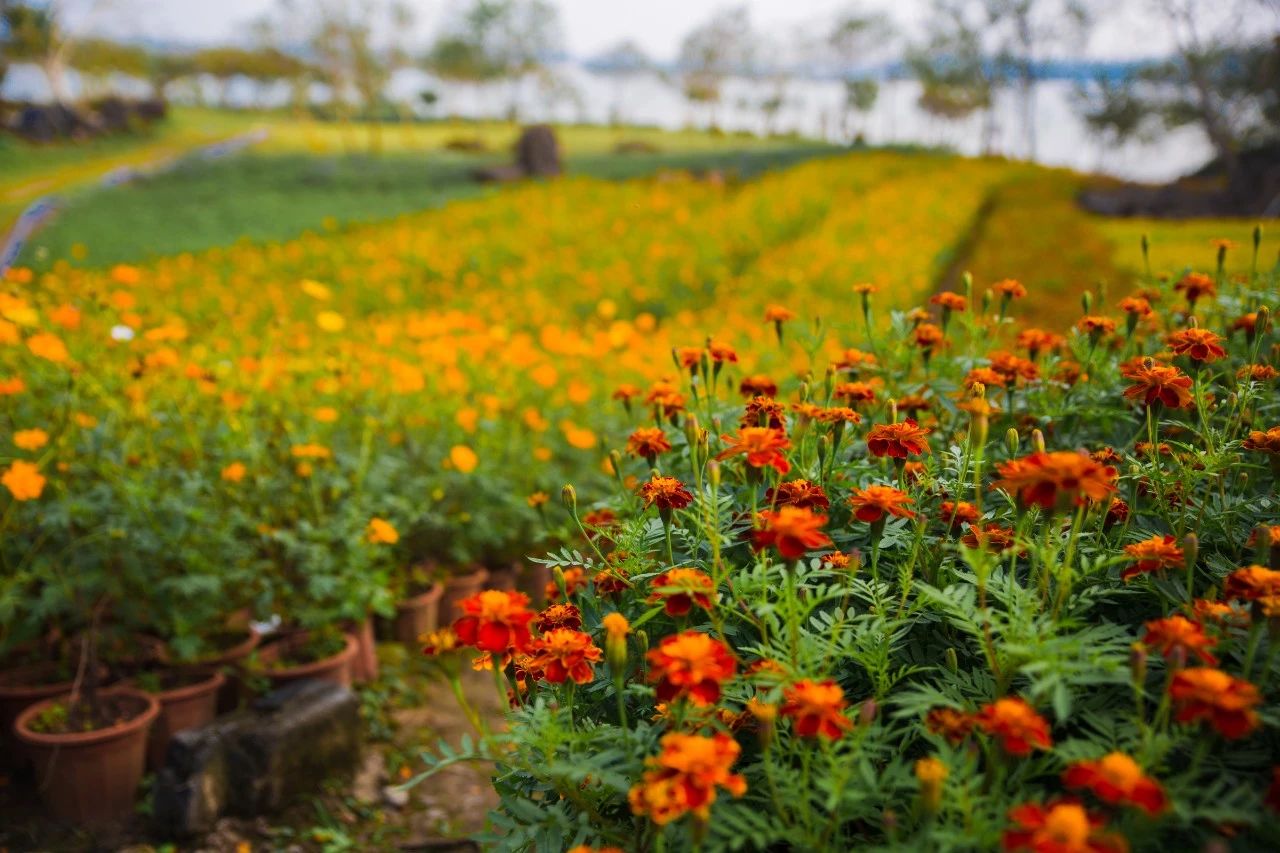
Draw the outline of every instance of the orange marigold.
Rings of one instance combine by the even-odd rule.
[[[1224,584],[1223,597],[1229,600],[1233,599],[1251,601],[1272,597],[1280,594],[1280,571],[1276,571],[1260,565],[1253,565],[1233,571],[1227,578]]]
[[[1190,408],[1193,404],[1191,389],[1194,381],[1175,366],[1158,364],[1147,359],[1145,364],[1122,366],[1121,374],[1135,383],[1124,391],[1125,397],[1136,401],[1140,400],[1147,407],[1160,403],[1171,409]]]
[[[1168,690],[1176,711],[1175,720],[1188,723],[1200,720],[1208,721],[1224,738],[1237,739],[1246,736],[1259,726],[1260,722],[1255,707],[1261,703],[1262,698],[1256,686],[1249,682],[1234,677],[1217,669],[1203,667],[1182,670],[1175,674]]]
[[[661,510],[683,509],[692,503],[693,496],[681,482],[674,477],[666,476],[656,476],[642,485],[639,491],[646,507],[656,506]]]
[[[538,614],[534,624],[540,632],[546,632],[559,628],[563,628],[580,631],[582,623],[580,610],[576,605],[569,603],[552,603]]]
[[[716,588],[711,577],[704,572],[693,568],[673,568],[658,575],[651,582],[652,593],[648,598],[649,603],[663,602],[665,611],[669,616],[685,616],[695,605],[705,610],[711,609]]]
[[[913,420],[909,419],[898,423],[888,424],[878,424],[872,427],[867,436],[868,449],[871,454],[878,457],[888,456],[895,459],[904,459],[912,455],[922,455],[929,452],[928,440],[929,430],[922,428]]]
[[[650,666],[649,679],[655,682],[658,701],[669,702],[679,698],[687,698],[697,706],[714,705],[720,698],[722,683],[732,678],[736,671],[736,661],[729,648],[721,641],[699,631],[686,631],[680,634],[663,639],[658,647],[649,651],[646,656]]]
[[[1198,327],[1194,327],[1176,331],[1169,336],[1168,342],[1174,355],[1184,355],[1197,362],[1209,363],[1226,357],[1226,350],[1221,346],[1222,338],[1211,330]]]
[[[758,374],[744,377],[739,384],[739,392],[747,397],[763,396],[772,398],[777,396],[778,388],[776,382],[767,376]]]
[[[941,503],[939,516],[953,530],[961,529],[962,525],[976,523],[981,516],[980,510],[974,505],[965,501],[956,501],[946,500]]]
[[[532,643],[529,624],[536,615],[528,608],[529,597],[523,593],[503,590],[485,590],[461,601],[458,606],[465,614],[453,623],[453,630],[462,643],[490,653],[505,654],[510,651],[523,652],[530,650]]]
[[[730,445],[715,458],[721,460],[739,454],[745,454],[749,465],[753,467],[772,467],[780,474],[786,474],[791,468],[783,452],[791,446],[783,431],[769,427],[741,427],[736,436],[724,435],[720,437]]]
[[[648,816],[655,824],[665,825],[690,813],[703,822],[710,819],[710,810],[717,797],[717,788],[723,788],[735,797],[746,792],[746,780],[740,775],[731,773],[730,769],[738,757],[741,748],[733,738],[723,733],[706,736],[672,733],[662,737],[660,754],[646,760],[647,769],[640,781],[629,791],[629,803],[634,814]]]
[[[1022,804],[1010,810],[1009,819],[1015,825],[1002,834],[1002,849],[1008,853],[1127,853],[1128,845],[1123,837],[1104,830],[1105,823],[1100,817],[1088,813],[1081,804],[1069,800],[1059,800],[1046,805],[1031,803]]]
[[[626,449],[628,453],[652,462],[661,454],[669,451],[673,448],[661,427],[642,427],[635,430],[628,438]]]
[[[869,523],[879,522],[889,515],[902,518],[914,519],[916,514],[905,507],[915,501],[904,492],[891,486],[874,484],[853,492],[848,501],[854,509],[854,515],[858,520]]]
[[[1141,767],[1128,755],[1118,752],[1112,752],[1098,759],[1073,762],[1062,775],[1063,781],[1067,787],[1088,789],[1106,803],[1136,806],[1151,815],[1157,815],[1168,806],[1167,798],[1162,786],[1144,773]]]
[[[1213,278],[1202,273],[1192,272],[1187,274],[1175,284],[1175,290],[1183,292],[1189,304],[1193,307],[1198,299],[1205,296],[1212,297],[1216,296],[1217,292],[1216,284]]]
[[[1280,425],[1264,431],[1257,430],[1251,431],[1249,436],[1243,441],[1243,449],[1271,454],[1280,454]]]
[[[839,685],[833,680],[818,682],[802,679],[784,690],[781,715],[794,719],[794,732],[801,737],[825,737],[831,740],[836,740],[853,727],[852,721],[843,713],[848,704]]]
[[[40,474],[37,465],[23,460],[18,460],[13,462],[0,478],[0,482],[6,487],[16,501],[26,501],[38,499],[41,495],[46,484],[46,478]]]
[[[1217,639],[1205,633],[1203,625],[1179,615],[1169,617],[1148,621],[1145,625],[1145,634],[1142,640],[1143,645],[1162,654],[1166,659],[1179,653],[1184,657],[1193,653],[1207,666],[1217,666],[1217,658],[1207,650],[1217,645]]]
[[[770,546],[775,546],[785,560],[798,560],[808,551],[832,545],[832,541],[822,530],[828,520],[826,516],[817,514],[810,510],[792,506],[783,506],[774,511],[763,511],[758,514],[759,526],[753,537],[753,544],[757,551]]]
[[[989,735],[1000,738],[1004,750],[1013,756],[1027,756],[1035,749],[1051,749],[1052,745],[1049,723],[1041,716],[1022,698],[1002,698],[985,706],[975,717],[976,727]]]
[[[993,284],[991,289],[1005,299],[1019,299],[1024,298],[1027,294],[1027,288],[1015,279],[1006,279]]]
[[[589,634],[569,628],[554,628],[544,634],[535,644],[534,665],[549,683],[562,683],[569,679],[578,685],[592,682],[594,675],[592,664],[600,662],[603,656],[602,650],[594,644]]]
[[[954,745],[961,743],[972,731],[976,722],[974,715],[949,707],[938,707],[930,710],[925,717],[926,728],[932,733],[943,737],[949,742]]]
[[[943,291],[930,297],[929,302],[951,311],[962,312],[967,309],[967,301],[962,294],[951,291]]]
[[[806,509],[829,509],[830,501],[822,486],[805,479],[799,479],[780,483],[776,488],[772,487],[766,492],[765,502],[772,506],[791,506]]]
[[[1124,552],[1132,560],[1131,564],[1122,571],[1121,578],[1126,581],[1139,574],[1148,573],[1174,568],[1181,568],[1184,564],[1184,551],[1177,543],[1173,536],[1157,534],[1145,540],[1125,546]]]
[[[1086,500],[1101,501],[1108,499],[1115,491],[1116,469],[1102,464],[1084,454],[1071,451],[1038,452],[1026,457],[1002,463],[999,467],[1000,479],[992,487],[1003,489],[1016,496],[1026,506],[1037,505],[1047,510],[1063,509],[1071,505],[1079,505]]]

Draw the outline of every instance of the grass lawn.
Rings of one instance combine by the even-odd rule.
[[[368,152],[372,128],[273,118],[266,123],[271,135],[251,152],[221,161],[189,160],[173,170],[128,185],[106,189],[90,188],[69,198],[68,208],[30,242],[19,262],[43,269],[67,257],[95,266],[197,250],[247,239],[258,241],[283,240],[305,231],[379,220],[492,191],[474,182],[469,173],[479,165],[504,161],[519,129],[511,124],[454,122],[383,127],[378,155]],[[718,169],[746,177],[834,150],[820,143],[650,129],[569,126],[559,130],[569,172],[609,179],[635,178],[665,169]],[[449,139],[481,139],[489,153],[469,154],[444,150]],[[622,141],[647,143],[652,153],[615,154],[614,148]]]

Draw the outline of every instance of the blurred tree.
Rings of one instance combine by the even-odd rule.
[[[1241,149],[1280,141],[1280,40],[1273,21],[1270,34],[1258,34],[1260,7],[1268,7],[1280,19],[1280,5],[1272,0],[1154,0],[1148,7],[1171,30],[1176,51],[1170,60],[1137,67],[1131,73],[1105,87],[1097,84],[1079,97],[1084,119],[1098,133],[1118,142],[1159,128],[1198,127],[1212,146],[1225,174],[1233,181],[1239,171]]]
[[[29,62],[38,66],[46,77],[53,100],[58,103],[66,103],[70,100],[66,82],[67,52],[71,46],[71,38],[63,25],[61,6],[52,0],[41,6],[9,0],[0,10],[3,15],[5,37],[3,47],[8,61]]]
[[[886,58],[897,42],[895,27],[886,15],[879,13],[867,12],[857,5],[851,5],[838,14],[827,36],[825,46],[835,63],[839,74],[844,82],[844,96],[841,116],[842,131],[847,141],[853,139],[856,134],[852,127],[854,115],[864,115],[872,110],[878,98],[880,88],[877,80],[867,75],[865,67],[867,63]]]
[[[733,73],[747,71],[756,53],[756,36],[751,24],[749,10],[745,5],[717,12],[708,20],[686,35],[681,45],[678,64],[683,77],[683,91],[687,100],[695,104],[705,104],[709,109],[710,126],[717,126],[717,108],[722,98],[724,81]]]
[[[147,52],[145,56],[145,67],[142,75],[150,84],[152,91],[152,97],[168,101],[170,87],[175,83],[193,77],[197,72],[197,66],[193,56],[188,53]]]
[[[981,147],[984,153],[989,153],[994,143],[995,130],[993,105],[995,92],[999,84],[996,67],[987,60],[982,39],[983,19],[975,13],[975,5],[965,0],[934,0],[927,41],[908,50],[907,63],[921,84],[920,107],[931,115],[950,121],[962,120],[979,111],[984,115]]]
[[[526,76],[543,68],[548,58],[563,49],[563,35],[558,8],[547,0],[471,0],[453,20],[447,24],[426,58],[425,67],[443,80],[475,84],[500,80],[507,80],[511,86],[508,113],[513,120],[519,117],[520,85]]]
[[[637,43],[628,39],[618,43],[589,60],[585,65],[591,70],[612,79],[613,83],[612,104],[610,108],[610,123],[616,125],[625,123],[626,86],[633,78],[654,71],[655,67],[653,61]]]
[[[80,73],[85,82],[87,95],[101,94],[107,89],[111,75],[118,73],[137,78],[146,78],[148,69],[148,56],[146,50],[138,46],[124,44],[101,38],[92,38],[75,42],[67,52],[67,65]]]

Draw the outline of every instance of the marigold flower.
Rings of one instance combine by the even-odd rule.
[[[453,629],[462,643],[490,653],[504,654],[510,651],[525,652],[531,648],[532,640],[529,624],[536,615],[528,608],[529,598],[525,593],[499,590],[485,590],[461,601],[458,606],[465,614],[453,623]]]
[[[1119,309],[1127,314],[1133,315],[1139,318],[1146,318],[1152,314],[1153,310],[1149,301],[1142,297],[1130,296],[1121,300],[1118,305]]]
[[[0,478],[1,482],[18,502],[38,499],[41,495],[46,484],[46,478],[39,473],[39,469],[35,464],[21,460],[15,460]]]
[[[833,680],[818,682],[803,679],[784,689],[784,703],[781,708],[781,715],[794,719],[794,732],[801,737],[812,737],[821,736],[833,740],[839,739],[845,732],[853,728],[853,723],[843,712],[848,704],[839,685]]]
[[[628,402],[641,394],[641,390],[636,386],[632,384],[621,384],[611,393],[611,399],[619,400],[624,402]]]
[[[1155,535],[1145,540],[1125,546],[1125,554],[1134,562],[1122,571],[1121,578],[1126,581],[1140,574],[1154,572],[1172,568],[1181,568],[1184,564],[1184,552],[1172,535]]]
[[[952,501],[948,500],[941,502],[939,516],[953,530],[961,529],[962,525],[976,523],[981,516],[979,509],[971,503],[964,501]]]
[[[827,524],[827,517],[802,508],[791,506],[783,506],[775,511],[763,511],[758,514],[760,526],[754,533],[753,544],[757,551],[770,546],[775,546],[785,560],[798,560],[808,551],[830,546],[833,542],[821,529]]]
[[[24,380],[20,377],[8,377],[4,378],[0,378],[0,396],[12,396],[23,392],[26,388]]]
[[[913,499],[904,492],[891,486],[874,484],[852,492],[848,502],[854,509],[854,515],[858,520],[869,523],[879,522],[888,515],[901,518],[914,519],[917,515],[905,506],[914,503]]]
[[[443,627],[420,636],[419,641],[422,645],[422,653],[427,656],[434,657],[455,650],[459,645],[459,638],[451,627]]]
[[[399,540],[399,533],[391,523],[384,519],[375,517],[370,520],[366,528],[365,537],[366,541],[372,544],[396,544]]]
[[[582,624],[581,613],[576,605],[569,603],[552,603],[538,614],[534,623],[535,627],[541,632],[547,632],[559,628],[574,630],[579,630]]]
[[[878,363],[875,354],[865,352],[855,348],[847,348],[833,363],[837,369],[855,370],[863,366],[873,367]]]
[[[1026,803],[1010,810],[1009,819],[1015,825],[1002,834],[1002,849],[1008,853],[1112,853],[1127,853],[1128,846],[1124,838],[1114,833],[1104,831],[1105,824],[1101,818],[1087,812],[1083,806],[1073,801],[1061,800],[1045,805]]]
[[[823,557],[823,564],[826,568],[833,569],[848,569],[852,564],[852,557],[848,554],[841,552],[834,552]]]
[[[1229,600],[1253,601],[1280,595],[1280,571],[1276,571],[1260,565],[1253,565],[1233,571],[1227,578],[1224,584],[1223,597]]]
[[[862,416],[850,407],[830,407],[819,409],[813,415],[820,422],[826,424],[857,424],[862,422]]]
[[[765,427],[780,431],[785,429],[785,416],[786,408],[784,404],[766,396],[756,396],[749,400],[740,419],[740,428],[758,427]]]
[[[720,699],[722,683],[734,677],[737,664],[729,648],[721,641],[699,631],[686,631],[680,634],[663,639],[658,647],[649,651],[647,657],[650,666],[649,679],[657,683],[656,692],[659,701],[669,702],[679,698],[686,698],[697,706],[714,705]]]
[[[1038,452],[1026,457],[1002,463],[998,468],[1001,478],[993,486],[1015,495],[1026,506],[1037,505],[1047,510],[1062,509],[1071,505],[1080,505],[1086,500],[1101,501],[1109,498],[1116,490],[1114,484],[1117,474],[1116,468],[1103,465],[1086,455],[1071,451]]]
[[[1202,667],[1181,670],[1175,674],[1168,690],[1176,711],[1175,721],[1187,723],[1203,720],[1208,721],[1224,738],[1237,739],[1245,736],[1261,725],[1255,707],[1261,703],[1262,698],[1256,686],[1249,682],[1232,676],[1217,669]]]
[[[711,609],[716,588],[711,577],[700,570],[689,568],[673,568],[658,575],[651,581],[651,588],[655,590],[647,599],[648,603],[664,602],[664,610],[669,616],[685,616],[695,605],[705,610]]]
[[[975,726],[989,735],[1000,738],[1004,750],[1013,756],[1027,756],[1035,749],[1050,749],[1052,745],[1049,723],[1041,716],[1023,699],[1014,697],[1000,699],[985,706],[975,717]]]
[[[1015,546],[1015,537],[1013,529],[1004,527],[994,521],[986,523],[970,523],[966,525],[966,531],[959,541],[966,547],[972,549],[982,549],[992,553],[1002,553],[1009,550]]]
[[[723,788],[734,796],[741,796],[746,790],[746,779],[729,771],[742,749],[733,738],[723,733],[717,733],[709,737],[672,732],[661,739],[661,754],[645,760],[648,767],[639,783],[629,791],[629,803],[634,814],[647,816],[660,827],[691,813],[700,821],[709,821],[711,808],[717,797],[717,788]]]
[[[941,808],[942,786],[949,774],[947,766],[940,760],[933,756],[917,759],[914,765],[914,773],[920,786],[921,801],[926,811],[930,813],[935,813]]]
[[[675,357],[680,366],[691,371],[696,371],[701,363],[703,352],[702,348],[692,347],[682,347],[675,350]]]
[[[1222,338],[1211,330],[1198,327],[1177,330],[1169,336],[1168,341],[1174,355],[1184,355],[1197,362],[1209,363],[1226,357],[1226,351],[1221,345]]]
[[[627,619],[621,613],[611,612],[602,618],[601,624],[609,637],[614,639],[626,637],[630,630],[630,625]]]
[[[57,364],[67,364],[70,360],[70,355],[63,341],[54,334],[43,332],[31,336],[27,341],[27,348],[33,355]]]
[[[294,458],[303,459],[327,459],[332,458],[332,452],[329,448],[322,445],[309,443],[292,447],[290,452]]]
[[[926,727],[931,733],[941,736],[954,746],[961,743],[972,731],[976,723],[974,715],[949,707],[939,707],[931,709],[926,715],[925,720]]]
[[[588,581],[583,567],[572,567],[562,571],[560,574],[563,579],[565,597],[571,597],[586,588]],[[556,579],[547,583],[544,589],[544,596],[547,601],[552,602],[557,601],[560,597],[561,591],[560,584]]]
[[[938,305],[943,308],[951,311],[962,312],[966,310],[968,304],[965,298],[962,294],[951,291],[943,291],[932,296],[929,300],[930,304]]]
[[[795,315],[792,311],[782,306],[776,305],[770,305],[765,308],[764,317],[765,322],[782,323],[794,319]]]
[[[1207,650],[1216,646],[1217,640],[1205,633],[1203,625],[1179,615],[1169,617],[1148,621],[1145,626],[1146,632],[1142,640],[1143,645],[1162,654],[1166,659],[1178,653],[1184,656],[1194,654],[1207,666],[1217,666],[1217,658]]]
[[[49,439],[47,432],[38,428],[15,431],[12,439],[15,446],[22,450],[31,451],[37,450],[45,446]]]
[[[915,345],[927,352],[931,351],[943,343],[945,339],[945,334],[941,328],[931,323],[922,323],[914,329],[913,337]]]
[[[1240,368],[1237,372],[1237,378],[1244,379],[1254,382],[1266,382],[1280,377],[1280,371],[1268,364],[1251,364]]]
[[[734,349],[723,343],[712,340],[708,340],[707,349],[713,363],[738,363],[738,357]]]
[[[991,290],[1000,295],[1006,299],[1021,299],[1025,297],[1028,292],[1025,286],[1016,280],[1012,279],[1006,279],[997,282],[991,286]]]
[[[650,462],[654,461],[658,455],[669,451],[673,448],[661,427],[643,427],[637,429],[629,436],[626,449],[629,454],[643,458]]]
[[[820,485],[805,479],[799,479],[780,483],[766,491],[765,502],[772,506],[790,506],[806,509],[827,509],[831,505],[828,496]]]
[[[1034,362],[1004,351],[992,351],[987,357],[992,369],[1005,376],[1008,382],[1013,382],[1019,379],[1032,382],[1040,377],[1039,368]]]
[[[1264,431],[1257,430],[1251,431],[1249,435],[1242,444],[1243,449],[1271,454],[1280,454],[1280,425]]]
[[[579,845],[567,851],[570,853],[626,853],[621,848],[613,846],[593,847],[586,845]]]
[[[227,482],[234,483],[238,483],[242,481],[247,473],[247,468],[242,462],[236,461],[224,467],[221,472],[221,479]]]
[[[661,510],[683,509],[692,503],[693,496],[680,481],[673,477],[655,475],[652,479],[642,485],[639,491],[646,507],[656,506]]]
[[[1116,328],[1116,321],[1108,316],[1086,315],[1077,322],[1076,327],[1079,331],[1096,339],[1104,335],[1113,333]]]
[[[1149,363],[1130,366],[1122,366],[1121,374],[1135,383],[1124,391],[1124,396],[1135,401],[1140,400],[1145,406],[1149,407],[1158,402],[1171,409],[1190,408],[1194,403],[1191,391],[1193,380],[1181,372],[1176,366],[1158,364],[1145,360]]]
[[[768,376],[756,374],[742,378],[739,387],[740,393],[747,397],[761,396],[771,398],[776,397],[778,390],[777,384]]]
[[[928,440],[929,430],[922,428],[913,420],[909,419],[898,423],[888,424],[878,424],[872,427],[867,436],[867,445],[871,454],[878,457],[888,456],[895,459],[904,459],[912,455],[922,455],[929,452]]]
[[[550,500],[550,496],[547,492],[539,490],[529,494],[526,498],[526,504],[531,508],[538,508],[547,505]]]
[[[875,401],[876,395],[875,387],[871,383],[859,381],[838,383],[833,390],[833,394],[836,398],[846,400],[849,404],[862,403],[871,403]]]
[[[1067,787],[1088,789],[1105,802],[1114,805],[1132,805],[1152,815],[1158,814],[1169,805],[1163,787],[1153,779],[1144,774],[1141,767],[1128,755],[1118,752],[1112,752],[1099,759],[1073,762],[1062,775],[1063,782]]]
[[[1187,274],[1175,284],[1174,289],[1183,293],[1189,304],[1193,307],[1199,298],[1207,296],[1213,298],[1217,293],[1216,283],[1213,278],[1202,273],[1192,272]]]
[[[863,282],[854,285],[852,289],[854,293],[860,294],[865,296],[879,291],[879,288],[875,284]]]
[[[966,389],[972,390],[975,386],[980,384],[985,387],[1004,387],[1009,380],[1006,375],[990,367],[977,367],[970,370],[963,381]]]
[[[1027,350],[1029,357],[1033,360],[1038,357],[1040,353],[1056,351],[1066,344],[1064,336],[1037,328],[1028,328],[1020,331],[1015,342],[1018,348]]]
[[[577,684],[589,684],[594,678],[593,664],[603,660],[603,651],[594,644],[589,634],[569,628],[553,628],[545,633],[535,644],[534,664],[548,682],[558,684],[570,680]]]

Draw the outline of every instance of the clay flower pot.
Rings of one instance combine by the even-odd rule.
[[[37,702],[68,694],[74,685],[71,681],[58,680],[58,668],[53,662],[38,662],[0,670],[0,767],[14,768],[20,765],[25,756],[14,739],[14,724],[21,712]],[[105,670],[99,676],[105,678]]]
[[[217,715],[218,694],[226,679],[222,672],[216,670],[195,683],[166,690],[153,694],[160,704],[160,713],[151,729],[147,747],[147,769],[155,770],[163,765],[170,739],[178,732],[203,726],[212,721]]]
[[[444,584],[435,583],[427,591],[395,604],[396,614],[393,624],[393,634],[396,641],[409,648],[415,648],[418,644],[419,636],[437,629],[439,622],[439,604],[445,590]]]
[[[90,826],[108,824],[127,818],[133,811],[136,791],[144,773],[149,730],[160,712],[160,701],[147,693],[129,688],[113,688],[99,692],[101,699],[122,698],[134,704],[137,710],[124,722],[94,731],[66,733],[48,733],[33,731],[30,727],[33,721],[48,708],[70,697],[65,696],[43,700],[27,708],[18,716],[15,726],[16,736],[35,765],[40,796],[51,814],[60,819]]]
[[[518,589],[528,595],[534,607],[540,607],[546,602],[546,589],[553,579],[550,567],[542,564],[531,563],[523,566],[518,578]]]
[[[443,581],[444,590],[439,604],[438,619],[443,624],[451,624],[462,615],[457,603],[480,592],[485,586],[489,576],[488,570],[482,567],[476,567],[470,574],[451,576]]]
[[[488,568],[489,576],[487,588],[511,591],[516,589],[520,570],[519,564],[512,563],[504,566]]]
[[[306,633],[300,633],[285,637],[266,647],[260,655],[260,659],[269,665],[259,673],[275,688],[298,680],[311,679],[330,682],[345,687],[350,687],[353,681],[351,665],[359,649],[357,639],[349,634],[345,635],[345,648],[335,655],[320,660],[294,666],[282,666],[273,665],[291,648],[306,641]]]
[[[179,670],[202,672],[221,671],[226,676],[217,693],[217,702],[216,709],[218,713],[226,713],[236,708],[244,690],[242,674],[243,663],[258,647],[262,639],[261,634],[247,626],[242,639],[209,656],[193,661],[172,664]]]
[[[368,683],[378,679],[379,669],[372,617],[366,617],[362,622],[352,624],[348,629],[357,642],[357,651],[351,662],[351,673],[353,680],[357,683]]]

